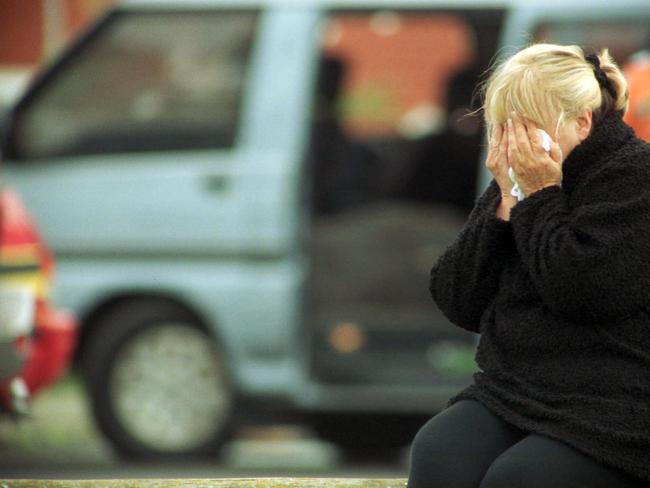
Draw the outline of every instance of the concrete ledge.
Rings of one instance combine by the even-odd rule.
[[[195,480],[187,479],[135,479],[113,480],[10,480],[0,481],[0,488],[156,488],[295,488],[406,488],[406,479],[364,479],[342,478],[232,478],[230,479],[199,479]]]

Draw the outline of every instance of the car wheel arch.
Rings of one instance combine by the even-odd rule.
[[[221,352],[227,359],[231,356],[229,347],[227,343],[219,332],[218,327],[210,326],[203,314],[198,311],[196,307],[188,304],[186,300],[174,295],[157,292],[144,292],[140,290],[129,292],[123,292],[104,297],[81,313],[79,319],[79,335],[73,363],[78,367],[81,365],[85,347],[104,322],[105,317],[109,316],[117,309],[135,303],[146,302],[166,307],[172,306],[177,308],[189,316],[193,323],[214,339]]]

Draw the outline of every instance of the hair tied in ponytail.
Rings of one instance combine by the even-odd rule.
[[[595,77],[601,87],[607,90],[614,100],[616,100],[617,96],[616,92],[605,72],[602,69],[600,65],[600,60],[596,54],[590,54],[585,56],[585,60],[593,65],[594,73]]]

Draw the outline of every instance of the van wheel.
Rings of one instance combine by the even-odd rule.
[[[170,459],[214,454],[232,433],[235,394],[227,375],[224,355],[220,352],[213,338],[200,328],[192,315],[167,301],[129,301],[113,310],[101,319],[83,354],[82,366],[94,413],[98,426],[122,455],[142,459]]]

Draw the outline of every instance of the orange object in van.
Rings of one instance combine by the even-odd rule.
[[[638,137],[650,142],[650,53],[647,52],[639,55],[637,59],[633,59],[625,68],[624,72],[628,81],[629,95],[629,107],[624,119],[635,131]]]

